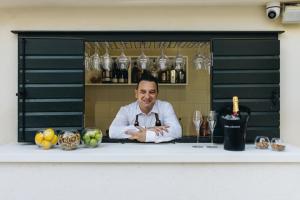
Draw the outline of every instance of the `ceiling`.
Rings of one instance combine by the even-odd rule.
[[[245,6],[249,5],[254,6],[263,5],[272,0],[0,0],[0,8],[17,7],[84,7],[107,6]],[[282,0],[279,2],[291,2],[291,0]]]

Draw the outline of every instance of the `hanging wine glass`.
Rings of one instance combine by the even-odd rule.
[[[166,71],[168,67],[169,62],[169,58],[164,54],[164,50],[165,49],[161,48],[161,54],[158,58],[158,65],[161,71]]]
[[[97,71],[101,71],[101,59],[98,53],[98,51],[97,46],[98,46],[97,42],[95,42],[94,49],[94,53],[91,58],[91,63],[92,61],[91,66],[92,64],[91,69],[93,69]]]
[[[102,57],[102,67],[104,71],[103,76],[103,81],[106,82],[110,82],[112,77],[111,71],[112,69],[112,65],[113,61],[109,54],[108,47],[108,43],[106,43],[105,52],[105,53]]]
[[[201,49],[203,45],[202,41],[201,43],[200,41],[199,46],[197,52],[193,59],[194,68],[197,70],[199,70],[206,69],[205,60],[205,56],[201,53]]]
[[[91,69],[91,58],[86,51],[85,56],[85,69],[86,71],[90,71]]]
[[[102,66],[104,70],[109,71],[111,70],[113,60],[112,59],[109,54],[108,47],[105,48],[105,53],[102,57],[102,62],[103,60]]]
[[[125,83],[123,82],[127,83],[128,81],[128,69],[130,62],[130,61],[126,55],[125,56],[124,49],[124,45],[122,42],[123,46],[123,47],[121,51],[121,55],[118,57],[117,62],[118,69],[120,69],[119,82],[121,83]]]
[[[117,62],[118,68],[122,70],[127,70],[129,66],[130,62],[129,58],[125,55],[124,50],[124,48],[122,48],[121,53],[122,54],[118,57]]]
[[[138,58],[137,60],[138,64],[138,65],[143,72],[143,70],[147,70],[149,71],[150,62],[149,58],[145,55],[144,51],[144,47],[142,47],[141,50],[141,54]]]
[[[179,71],[180,70],[184,68],[185,62],[185,61],[183,57],[180,53],[180,46],[177,46],[177,54],[175,58],[175,70]]]
[[[209,76],[211,72],[211,64],[210,49],[210,43],[208,42],[206,42],[205,47],[206,53],[207,55],[205,59],[205,68],[208,72]]]

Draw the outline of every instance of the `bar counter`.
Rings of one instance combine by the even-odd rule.
[[[119,200],[123,199],[138,200],[168,199],[177,200],[191,200],[195,199],[214,200],[264,200],[268,199],[277,200],[287,199],[300,200],[299,184],[300,178],[300,148],[288,144],[285,152],[276,152],[269,150],[256,150],[253,145],[247,145],[246,151],[236,152],[223,150],[223,145],[219,145],[219,149],[211,149],[205,148],[201,149],[193,148],[191,143],[145,144],[128,143],[124,144],[116,143],[103,143],[97,148],[89,149],[84,147],[71,151],[64,151],[57,147],[49,150],[43,150],[34,145],[16,144],[10,144],[0,145],[0,199],[10,200],[23,199],[37,200],[41,199],[48,200],[63,200],[70,199],[74,200],[91,199]]]
[[[0,145],[0,162],[72,162],[117,163],[247,163],[251,162],[260,163],[272,163],[281,162],[300,163],[300,148],[291,145],[287,145],[286,150],[281,152],[273,151],[270,149],[256,149],[253,144],[248,144],[245,151],[228,151],[223,149],[223,145],[217,145],[219,148],[195,148],[191,147],[196,143],[180,143],[150,144],[128,143],[121,144],[119,143],[102,143],[96,148],[87,148],[82,145],[75,150],[66,151],[59,148],[59,146],[48,150],[43,150],[35,145],[19,144],[14,144]],[[206,146],[210,144],[200,144]]]

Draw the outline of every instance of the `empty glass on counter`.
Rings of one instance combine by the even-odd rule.
[[[217,146],[213,144],[213,137],[214,139],[213,135],[214,131],[217,121],[217,113],[214,111],[210,111],[207,118],[208,123],[210,130],[211,144],[206,147],[211,148],[217,148]]]
[[[197,135],[197,144],[191,147],[198,148],[203,148],[203,145],[199,145],[199,144],[200,128],[203,121],[203,117],[201,112],[199,110],[195,110],[193,114],[193,121]]]

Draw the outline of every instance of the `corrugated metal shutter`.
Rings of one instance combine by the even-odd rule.
[[[84,49],[83,40],[78,39],[58,38],[19,38],[19,63],[18,68],[19,72],[18,103],[18,142],[30,142],[34,141],[34,135],[36,131],[44,128],[51,127],[61,130],[64,129],[81,129],[83,125],[84,97],[84,71],[83,62]]]
[[[280,45],[279,40],[275,39],[215,39],[213,42],[213,65],[212,88],[212,97],[213,109],[219,110],[226,105],[232,105],[232,96],[239,96],[240,105],[248,106],[252,112],[247,133],[247,142],[253,142],[256,135],[263,135],[271,137],[279,137],[279,121],[280,119],[279,114],[280,64],[279,60],[280,50]],[[222,134],[219,123],[215,133],[217,140],[222,140]]]

